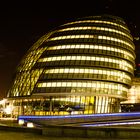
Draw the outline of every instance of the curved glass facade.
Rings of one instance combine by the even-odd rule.
[[[34,114],[55,115],[63,115],[68,114],[70,109],[73,114],[81,114],[102,113],[119,112],[121,101],[126,100],[128,90],[131,86],[131,79],[133,76],[135,64],[135,48],[131,34],[125,22],[119,17],[108,15],[102,15],[100,16],[95,16],[80,18],[76,20],[62,25],[46,34],[35,43],[26,54],[17,68],[16,75],[13,85],[9,91],[7,96],[13,103],[16,109],[13,111],[20,110],[18,114],[29,114],[34,112]],[[22,109],[19,109],[22,105]]]

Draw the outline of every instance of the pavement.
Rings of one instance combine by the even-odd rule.
[[[42,134],[42,128],[37,127],[35,128],[28,128],[25,126],[21,126],[19,125],[17,120],[16,119],[6,118],[0,118],[0,140],[113,140],[111,139],[95,138],[91,137],[93,138],[88,138],[72,137],[56,137],[50,136],[50,137],[43,135]],[[134,140],[132,139],[122,139],[125,140]],[[123,140],[121,139],[116,139],[119,140]]]
[[[113,139],[107,139],[109,138],[105,139],[89,138],[85,138],[69,137],[48,137],[41,135],[40,135],[33,133],[16,132],[8,131],[8,133],[5,129],[5,131],[1,131],[0,129],[0,140],[115,140]],[[118,140],[135,140],[133,139],[115,139]]]

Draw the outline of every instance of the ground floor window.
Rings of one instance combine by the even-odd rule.
[[[21,115],[64,115],[83,114],[87,114],[106,113],[110,113],[119,112],[120,107],[119,103],[119,99],[111,97],[101,96],[73,96],[59,97],[55,97],[49,96],[51,97],[48,97],[37,99],[36,98],[32,99],[21,99],[13,100],[9,101],[13,106],[12,114],[16,116]]]

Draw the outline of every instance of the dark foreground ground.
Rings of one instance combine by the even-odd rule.
[[[4,130],[0,130],[0,140],[114,140],[112,139],[102,139],[86,138],[81,138],[65,137],[48,137],[41,135],[32,133],[22,132],[12,132]],[[116,139],[119,140],[134,140],[132,139]]]
[[[139,138],[137,139],[138,138],[132,139],[121,139],[115,138],[117,139],[111,138],[113,139],[107,138],[92,138],[94,137],[90,138],[86,138],[74,137],[52,137],[46,136],[41,134],[40,131],[36,130],[38,131],[31,131],[29,132],[30,129],[29,129],[25,131],[25,129],[18,129],[20,128],[18,124],[17,125],[17,121],[6,120],[0,119],[0,140],[140,140]],[[140,125],[137,125],[137,128],[140,128]]]

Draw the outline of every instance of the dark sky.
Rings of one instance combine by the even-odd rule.
[[[5,4],[0,4],[0,98],[6,97],[6,95],[11,83],[13,74],[17,65],[25,53],[31,46],[34,43],[43,35],[55,27],[68,21],[78,17],[90,16],[98,14],[110,14],[122,17],[127,23],[131,29],[131,31],[135,36],[139,36],[140,32],[140,7],[139,0],[104,0],[82,1],[67,1],[63,2],[47,1],[37,1],[32,1],[24,2],[20,1],[12,1],[10,4],[9,1],[5,1]],[[137,48],[137,52],[139,52],[138,50]]]

